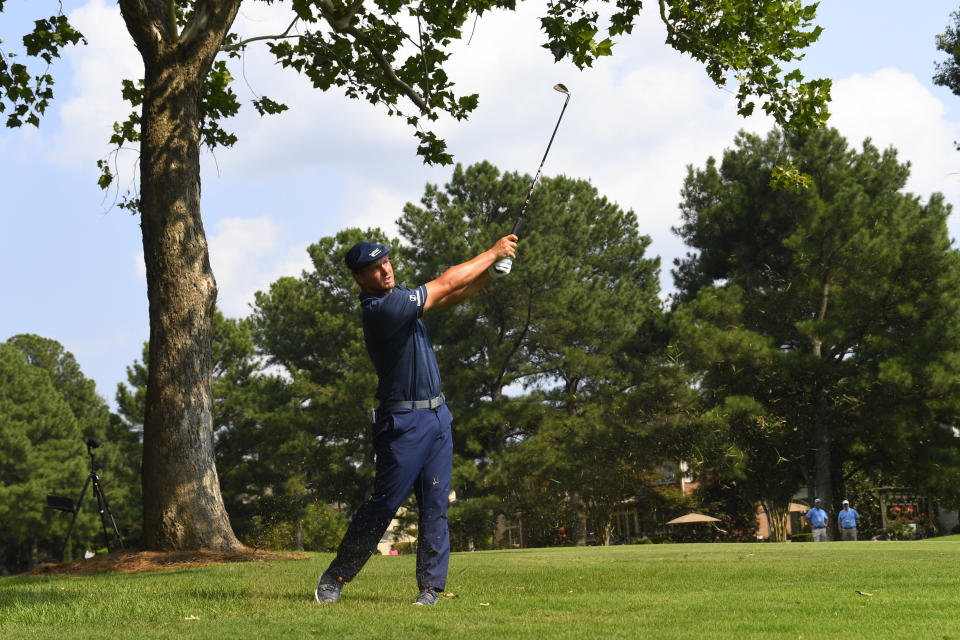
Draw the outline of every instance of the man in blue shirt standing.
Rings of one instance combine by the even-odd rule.
[[[452,454],[452,416],[445,404],[437,362],[421,316],[426,312],[455,305],[473,295],[496,274],[493,264],[503,258],[515,258],[517,237],[511,234],[498,240],[490,249],[463,263],[450,268],[434,280],[413,289],[395,285],[389,247],[369,242],[359,242],[345,253],[345,262],[361,290],[362,321],[366,346],[378,376],[377,399],[380,405],[373,413],[373,444],[377,459],[373,494],[356,512],[331,564],[319,578],[315,598],[321,604],[337,602],[344,584],[352,580],[366,563],[399,507],[413,488],[419,511],[416,577],[420,592],[414,605],[434,605],[445,586],[450,550],[447,511],[451,482]]]
[[[842,503],[842,508],[838,515],[838,523],[840,527],[843,541],[857,541],[857,523],[860,516],[857,511],[849,506],[849,501],[845,499]]]
[[[826,527],[828,519],[827,513],[821,507],[821,501],[818,497],[814,502],[814,506],[804,515],[811,523],[814,542],[820,542],[827,541]]]

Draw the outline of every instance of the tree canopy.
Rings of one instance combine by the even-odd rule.
[[[765,138],[741,133],[718,165],[712,157],[701,170],[690,167],[683,191],[682,224],[676,231],[694,251],[676,265],[679,299],[673,322],[685,361],[701,373],[701,392],[714,432],[720,424],[741,459],[740,469],[765,498],[782,506],[802,483],[833,507],[847,477],[856,469],[870,469],[954,503],[959,496],[943,482],[957,474],[958,464],[955,432],[960,404],[957,363],[960,352],[960,255],[952,248],[946,223],[951,207],[936,193],[926,201],[903,191],[910,170],[891,148],[881,152],[867,140],[858,153],[834,129],[825,129],[803,136],[773,132]],[[811,178],[811,187],[801,191],[772,190],[769,183],[769,167],[789,159]]]

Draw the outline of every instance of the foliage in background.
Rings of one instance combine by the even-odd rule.
[[[948,59],[934,64],[936,72],[932,78],[935,84],[950,89],[955,95],[960,96],[960,11],[955,11],[950,14],[953,23],[947,25],[944,32],[936,36],[936,49],[946,54]],[[960,150],[960,143],[954,141],[955,146]]]
[[[743,480],[746,488],[781,506],[803,484],[835,514],[844,486],[844,474],[867,469],[956,505],[960,456],[955,435],[946,425],[957,425],[960,409],[960,257],[952,247],[945,221],[952,208],[936,193],[925,202],[903,190],[910,171],[891,149],[881,152],[867,140],[858,153],[834,130],[826,129],[803,136],[773,132],[767,138],[741,133],[719,166],[711,157],[703,170],[690,168],[683,192],[683,224],[676,230],[692,250],[674,271],[679,290],[673,322],[682,359],[702,377],[699,388],[704,414],[700,460],[717,476]],[[768,183],[769,167],[790,160],[814,180],[805,191],[773,191]]]
[[[98,472],[117,523],[126,538],[135,537],[139,514],[139,486],[136,480],[137,457],[136,440],[110,412],[105,402],[96,394],[94,382],[83,375],[75,358],[56,341],[34,335],[23,334],[12,337],[2,346],[3,374],[0,383],[0,432],[2,457],[0,469],[0,548],[5,549],[4,565],[11,570],[24,570],[41,561],[62,560],[65,536],[73,514],[44,508],[47,494],[78,499],[91,468],[84,443],[92,439],[103,446],[92,449],[97,458]],[[101,523],[92,487],[88,487],[66,553],[75,554],[104,546]]]
[[[300,521],[276,515],[265,517],[256,514],[245,528],[241,538],[248,546],[259,549],[335,552],[348,526],[348,521],[340,512],[325,504],[310,503],[299,512]]]

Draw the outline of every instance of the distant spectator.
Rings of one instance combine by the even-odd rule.
[[[827,513],[821,507],[821,501],[818,497],[814,502],[814,507],[809,510],[804,516],[810,521],[812,529],[814,542],[822,542],[827,541],[826,526],[828,519]]]
[[[838,523],[840,527],[843,541],[857,541],[857,522],[860,517],[857,511],[850,507],[849,501],[845,499],[842,503],[842,508],[838,515]]]

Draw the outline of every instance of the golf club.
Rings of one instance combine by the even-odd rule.
[[[539,167],[529,189],[527,196],[520,213],[514,225],[511,233],[517,235],[520,226],[528,206],[531,200],[532,194],[541,174],[542,169],[570,98],[571,94],[565,85],[559,83],[554,85],[553,89],[566,95],[562,110],[556,124]],[[510,273],[512,266],[512,261],[509,257],[497,261],[493,266],[494,275],[502,276]]]

